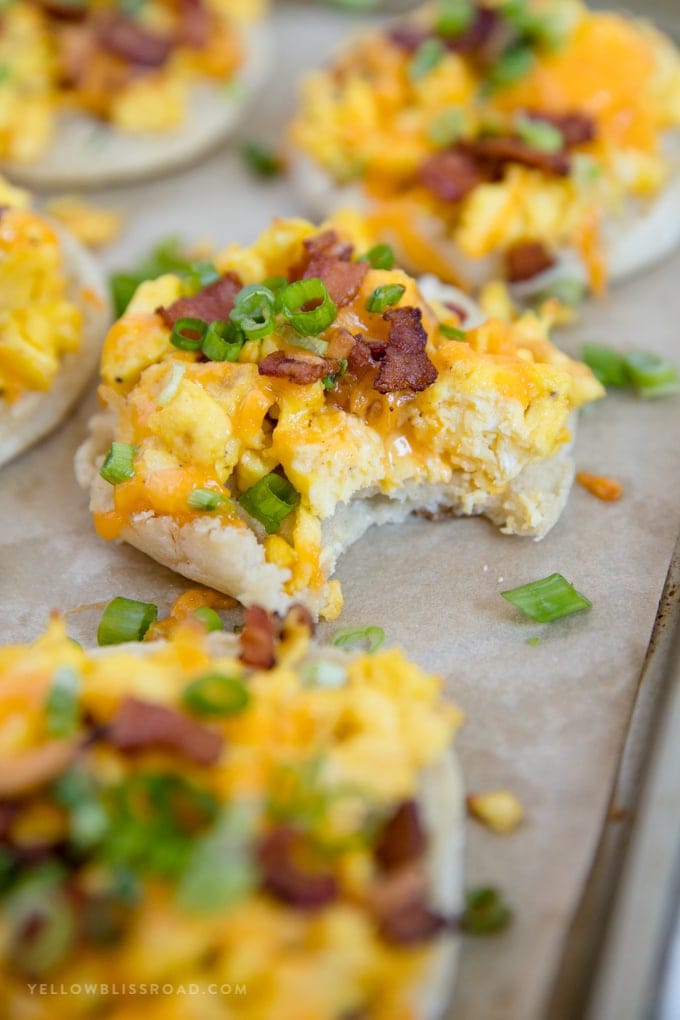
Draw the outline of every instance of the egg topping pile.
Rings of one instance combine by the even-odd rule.
[[[0,157],[27,163],[36,159],[50,146],[60,112],[76,110],[104,120],[125,132],[160,132],[174,129],[185,120],[190,89],[200,79],[229,84],[243,63],[242,26],[261,16],[264,5],[257,0],[144,0],[123,4],[110,0],[49,0],[12,0],[4,6],[0,37]]]
[[[492,320],[464,332],[461,311],[440,303],[426,304],[414,280],[397,268],[375,268],[393,262],[392,252],[380,246],[365,253],[360,221],[348,216],[346,225],[317,228],[302,220],[276,221],[250,249],[232,245],[184,279],[171,273],[141,285],[123,317],[111,329],[102,352],[100,397],[113,422],[113,444],[105,460],[92,506],[98,533],[107,540],[126,536],[126,528],[137,520],[168,517],[182,529],[210,516],[225,528],[248,529],[257,536],[266,561],[283,569],[288,594],[310,590],[319,596],[322,615],[334,619],[342,605],[338,582],[327,580],[332,565],[324,546],[324,528],[337,510],[357,496],[378,495],[393,499],[408,484],[459,482],[466,492],[497,492],[528,464],[552,456],[570,437],[566,421],[575,407],[604,393],[588,368],[558,351],[549,341],[545,324],[530,313],[515,323]]]
[[[11,405],[29,392],[46,392],[52,387],[64,354],[78,350],[81,339],[82,311],[68,296],[70,282],[64,270],[64,261],[59,239],[53,226],[28,208],[28,197],[24,192],[13,188],[0,179],[0,401]]]
[[[410,265],[455,281],[466,274],[442,260],[422,223],[423,215],[434,217],[465,257],[476,260],[527,242],[541,243],[550,253],[564,245],[576,247],[585,262],[594,290],[603,288],[607,272],[600,239],[601,218],[618,214],[626,198],[645,200],[661,192],[672,170],[663,144],[680,125],[680,56],[671,41],[646,23],[612,13],[590,12],[577,0],[503,0],[474,3],[470,0],[440,0],[407,19],[353,43],[329,70],[313,74],[305,81],[301,109],[292,126],[292,141],[340,185],[357,183],[371,199],[375,223],[383,236],[397,236]]]
[[[447,921],[428,907],[427,827],[420,814],[420,775],[444,754],[461,719],[457,709],[441,699],[441,684],[394,650],[367,655],[324,650],[311,643],[309,614],[294,608],[282,622],[270,662],[254,666],[248,652],[250,630],[267,624],[266,613],[249,609],[241,638],[206,634],[198,622],[177,627],[170,641],[87,653],[67,637],[62,621],[55,617],[45,635],[30,645],[0,649],[0,956],[0,998],[6,1020],[99,1017],[109,1020],[228,1020],[324,1020],[366,1011],[377,1020],[412,1020],[414,995],[433,938]],[[66,990],[61,994],[30,994],[31,984]]]

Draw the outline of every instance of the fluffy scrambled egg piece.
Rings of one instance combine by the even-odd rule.
[[[407,945],[387,936],[376,920],[373,896],[383,879],[378,848],[385,843],[388,821],[405,803],[412,813],[422,773],[446,751],[462,718],[456,708],[441,698],[441,683],[394,650],[365,654],[331,653],[342,682],[324,688],[311,671],[324,651],[311,644],[303,622],[289,619],[271,669],[244,667],[235,637],[215,644],[198,624],[180,626],[168,642],[88,653],[69,638],[57,617],[37,642],[0,649],[0,794],[7,827],[3,839],[4,878],[0,899],[0,994],[6,1020],[88,1017],[95,1011],[115,1020],[139,1017],[192,1020],[199,1014],[219,1020],[336,1020],[358,1011],[376,1020],[415,1020],[414,995],[428,957],[428,938]],[[29,995],[27,980],[80,986],[80,992],[53,996]],[[136,750],[128,725],[132,711],[160,712],[166,724],[136,728]],[[177,737],[179,732],[201,733],[200,749],[210,740],[210,762]],[[33,941],[26,927],[28,918],[40,919],[56,937]],[[238,705],[220,702],[219,683],[241,694]],[[289,833],[295,833],[297,856],[281,863]],[[282,851],[267,864],[264,847],[283,838]],[[317,891],[314,905],[304,900],[313,886]]]
[[[0,179],[0,322],[0,400],[11,404],[30,391],[47,392],[53,384],[64,354],[78,350],[81,339],[82,313],[76,304],[67,296],[69,283],[65,273],[61,245],[53,226],[28,207],[28,196]]]
[[[476,17],[505,17],[506,25],[495,34],[506,47],[493,54],[464,41],[473,30],[468,26],[448,47],[446,34],[436,35],[440,5],[430,4],[407,21],[354,42],[329,69],[313,73],[304,81],[300,109],[291,126],[291,141],[340,185],[357,184],[370,199],[374,224],[383,236],[396,238],[412,266],[457,282],[466,274],[451,264],[443,277],[441,252],[431,236],[433,219],[467,259],[479,259],[525,241],[539,241],[551,248],[572,244],[583,256],[595,290],[604,283],[598,227],[603,216],[616,216],[625,197],[646,199],[662,191],[672,167],[663,149],[664,136],[680,127],[680,55],[671,41],[646,23],[613,13],[592,12],[577,0],[523,0],[519,3],[475,3]],[[537,116],[587,115],[595,127],[595,137],[574,146],[569,175],[554,175],[511,160],[487,180],[451,201],[424,187],[418,171],[432,155],[483,138],[515,134],[518,114]],[[552,152],[549,137],[535,143]]]
[[[420,316],[427,337],[426,353],[437,378],[424,388],[378,392],[374,368],[363,374],[346,360],[327,361],[328,368],[304,385],[284,375],[262,374],[266,356],[321,359],[300,349],[295,331],[279,315],[265,338],[245,340],[234,360],[209,360],[199,352],[178,349],[156,308],[170,306],[183,292],[182,280],[172,274],[141,284],[125,315],[111,329],[102,352],[100,397],[115,419],[114,439],[134,451],[134,473],[110,487],[110,506],[94,505],[96,526],[102,538],[117,538],[136,518],[167,515],[179,525],[194,524],[209,516],[226,527],[255,529],[268,561],[289,570],[288,593],[327,590],[329,569],[323,529],[350,501],[374,494],[398,498],[406,486],[445,485],[457,480],[470,492],[497,493],[527,465],[553,456],[569,439],[568,418],[575,408],[604,394],[589,369],[557,350],[550,341],[545,323],[532,313],[510,323],[495,318],[463,333],[457,312],[442,302],[425,302],[414,280],[399,269],[368,268],[355,296],[338,308],[332,324],[314,339],[322,350],[341,340],[390,343],[384,315],[367,311],[372,295],[381,288],[397,288],[392,309],[411,309],[408,315]],[[218,272],[236,274],[245,287],[294,272],[309,245],[333,228],[335,237],[364,250],[361,222],[349,217],[321,230],[302,220],[276,221],[251,248],[229,247],[214,259]],[[295,498],[279,527],[264,531],[244,496],[252,487],[282,475]],[[197,508],[190,495],[197,489],[223,494],[214,506]],[[325,614],[331,618],[339,611],[337,586],[330,587]]]
[[[97,205],[73,195],[62,195],[49,201],[45,207],[46,211],[80,241],[89,248],[96,249],[107,246],[118,237],[122,228],[122,215],[117,211]]]
[[[77,110],[107,121],[124,132],[167,132],[184,123],[190,91],[197,82],[208,80],[224,84],[230,83],[244,62],[243,30],[265,15],[265,0],[201,0],[185,5],[168,0],[147,0],[143,4],[122,6],[110,0],[97,0],[93,3],[70,2],[67,18],[36,0],[16,0],[5,7],[0,32],[0,158],[26,163],[36,161],[49,147],[61,112]]]

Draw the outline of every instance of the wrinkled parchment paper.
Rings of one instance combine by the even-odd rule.
[[[526,806],[526,823],[512,836],[498,837],[469,822],[466,882],[499,884],[517,913],[513,927],[501,936],[466,941],[450,1020],[537,1020],[544,1012],[564,939],[600,835],[626,727],[680,520],[680,398],[648,403],[625,393],[610,397],[582,413],[576,447],[578,467],[618,478],[626,492],[620,503],[604,504],[576,486],[561,522],[542,543],[502,536],[483,520],[421,521],[371,532],[348,553],[338,572],[347,602],[341,625],[378,624],[415,659],[445,677],[447,690],[466,711],[467,723],[458,744],[469,791],[510,787]],[[165,609],[187,583],[132,549],[101,542],[94,533],[84,495],[73,482],[72,457],[95,405],[94,382],[88,398],[56,434],[0,473],[0,617],[3,640],[27,640],[39,633],[51,608],[66,610],[72,635],[92,643],[102,605],[117,593],[157,602]],[[273,216],[303,213],[285,181],[255,182],[233,148],[215,156],[201,166],[172,177],[94,196],[126,213],[128,227],[121,241],[104,256],[108,266],[125,267],[160,237],[175,233],[220,244],[251,241]],[[580,337],[610,342],[623,350],[640,348],[680,357],[680,256],[616,289],[602,304],[588,308],[580,328],[563,343],[577,352]],[[291,107],[295,75],[325,58],[349,24],[341,12],[291,6],[277,11],[278,67],[241,136],[275,138]],[[563,572],[593,603],[592,611],[547,625],[533,624],[500,597],[499,592],[555,571]]]

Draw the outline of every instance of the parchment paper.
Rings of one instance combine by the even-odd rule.
[[[468,719],[458,744],[469,791],[510,787],[526,806],[527,822],[512,836],[498,837],[469,822],[466,882],[499,884],[516,910],[516,922],[505,935],[466,941],[451,1017],[457,1020],[537,1020],[544,1012],[566,932],[585,881],[602,826],[630,711],[680,520],[680,399],[646,402],[629,395],[612,396],[582,413],[576,449],[578,467],[617,478],[626,490],[621,503],[603,504],[577,486],[560,523],[542,543],[502,536],[483,520],[419,521],[371,532],[343,559],[338,572],[347,602],[341,625],[378,624],[427,668],[440,672]],[[118,593],[158,602],[164,609],[187,583],[132,549],[99,541],[72,473],[71,460],[95,405],[94,382],[89,397],[57,433],[0,474],[0,616],[3,640],[27,640],[41,632],[49,608],[67,610],[72,635],[92,643],[101,605]],[[262,184],[252,179],[233,148],[178,176],[98,195],[101,200],[127,212],[125,237],[104,256],[108,266],[125,267],[159,238],[171,233],[223,243],[252,240],[273,216],[303,213],[285,181]],[[679,358],[680,257],[618,288],[601,304],[588,308],[577,336],[561,338],[575,352],[581,338],[609,341],[622,349],[644,348]],[[325,58],[350,23],[340,12],[290,6],[276,12],[279,61],[268,89],[248,121],[242,136],[276,137],[291,108],[295,75]],[[531,624],[501,598],[498,592],[555,571],[563,572],[594,603],[591,611],[546,626]]]

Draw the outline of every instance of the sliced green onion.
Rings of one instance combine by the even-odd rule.
[[[175,321],[170,338],[171,342],[176,348],[187,351],[197,351],[201,346],[204,337],[208,328],[208,324],[200,318],[190,317],[185,317]]]
[[[481,935],[496,933],[507,927],[512,919],[512,912],[503,899],[501,892],[493,887],[478,887],[466,891],[465,896],[466,906],[461,918],[460,927],[465,933]]]
[[[552,11],[536,12],[525,0],[508,0],[500,8],[500,13],[529,41],[552,50],[559,48],[566,38],[571,20],[571,15],[567,12],[561,11],[556,5]]]
[[[218,280],[220,275],[213,262],[199,261],[191,264],[189,268],[182,272],[184,282],[183,289],[185,294],[192,295]]]
[[[382,312],[387,308],[397,304],[401,299],[406,289],[404,285],[398,284],[390,284],[377,287],[368,298],[366,302],[366,309],[371,312]]]
[[[124,313],[133,297],[138,287],[145,277],[131,273],[116,272],[111,274],[110,279],[110,289],[116,317],[121,317]]]
[[[272,472],[262,478],[239,497],[239,501],[246,511],[263,524],[267,533],[274,533],[278,531],[282,522],[299,504],[300,496],[288,479],[276,472]]]
[[[372,268],[389,270],[393,268],[395,260],[393,248],[388,244],[379,244],[371,248],[360,257],[359,261],[368,261]]]
[[[598,344],[584,344],[581,351],[581,360],[590,367],[597,379],[607,388],[619,388],[627,386],[629,381],[624,359],[619,353],[609,346]]]
[[[80,712],[78,702],[78,696],[80,688],[80,677],[76,670],[68,666],[60,666],[55,671],[50,689],[45,702],[45,725],[47,734],[51,737],[62,737],[70,735],[77,729],[80,719]]]
[[[223,623],[218,613],[210,607],[206,606],[201,606],[192,613],[193,617],[203,624],[207,632],[213,632],[223,630]]]
[[[346,683],[347,677],[346,669],[340,663],[328,661],[317,660],[304,663],[302,669],[302,680],[304,686],[321,687],[332,689],[341,687]]]
[[[376,626],[369,626],[362,628],[342,628],[335,632],[331,641],[331,644],[336,647],[341,647],[356,646],[366,642],[366,651],[371,654],[378,650],[385,641],[385,633],[382,627]]]
[[[187,498],[187,503],[191,508],[196,510],[213,511],[226,502],[226,497],[220,493],[214,490],[203,488],[197,488],[192,491]]]
[[[137,450],[136,446],[114,441],[105,458],[99,473],[109,484],[116,485],[135,476],[134,461]]]
[[[22,973],[34,977],[44,973],[64,959],[74,946],[77,935],[75,912],[64,887],[64,877],[61,867],[50,863],[33,873],[13,890],[3,904],[3,912],[9,937],[8,954],[8,965]]]
[[[110,826],[108,815],[99,797],[99,792],[95,781],[92,776],[79,769],[74,769],[59,776],[52,786],[52,791],[57,802],[69,810],[69,842],[80,850],[98,845],[106,835]]]
[[[458,328],[445,324],[439,324],[439,330],[442,335],[448,338],[463,341],[467,341],[467,336],[466,332]]]
[[[518,136],[533,148],[546,153],[555,153],[561,151],[564,147],[564,136],[558,128],[548,122],[522,115],[518,115],[515,120],[515,129]]]
[[[536,59],[533,50],[527,45],[519,44],[506,50],[491,67],[488,77],[488,85],[493,90],[501,89],[515,83],[529,73]]]
[[[322,382],[325,389],[329,390],[335,388],[338,379],[346,374],[348,366],[348,360],[345,358],[340,359],[338,372],[330,373],[322,378]]]
[[[327,341],[314,336],[309,336],[295,335],[297,336],[287,338],[289,343],[294,346],[304,349],[323,357],[326,353],[329,345]]]
[[[260,284],[245,286],[236,297],[234,307],[229,317],[243,332],[248,339],[262,339],[273,332],[275,324],[275,295],[266,287]]]
[[[434,70],[440,63],[446,52],[446,47],[442,40],[437,38],[428,38],[418,48],[411,59],[408,72],[411,81],[417,82]]]
[[[671,395],[680,391],[680,381],[677,369],[672,362],[656,354],[644,352],[635,352],[623,357],[624,365],[630,381],[642,397],[653,398]]]
[[[236,362],[238,358],[246,340],[246,336],[236,323],[216,320],[210,324],[201,345],[201,350],[205,357],[212,361],[225,361]]]
[[[251,171],[261,177],[272,177],[281,173],[285,167],[282,159],[273,148],[259,141],[250,139],[244,143],[241,150],[243,157]]]
[[[271,276],[262,281],[262,286],[266,288],[275,294],[288,284],[288,279],[284,276]]]
[[[213,827],[196,841],[180,881],[177,897],[182,909],[209,912],[225,909],[243,899],[257,886],[257,876],[251,845],[253,840],[254,814],[251,805],[235,803],[224,808]]]
[[[430,123],[427,129],[427,136],[432,143],[439,147],[445,147],[452,144],[461,137],[464,125],[464,117],[462,111],[454,108],[441,113]]]
[[[158,614],[158,609],[156,605],[122,597],[116,597],[106,607],[100,621],[97,634],[97,638],[99,646],[112,645],[132,641],[141,641],[149,628],[156,621]]]
[[[558,572],[547,577],[501,593],[505,599],[523,611],[527,616],[541,623],[549,622],[590,608],[592,603],[582,595]]]
[[[177,392],[184,376],[186,367],[184,363],[173,361],[171,367],[171,377],[168,383],[158,396],[157,403],[161,406],[165,406],[173,399]]]
[[[457,38],[471,26],[475,16],[475,5],[472,0],[440,0],[435,12],[435,31],[446,38]]]
[[[318,335],[335,320],[337,309],[329,294],[325,285],[319,277],[299,280],[289,284],[279,292],[281,310],[286,320],[301,334]],[[305,306],[312,306],[307,311]]]
[[[242,680],[238,678],[218,673],[208,673],[194,680],[184,688],[181,699],[183,706],[194,714],[219,717],[240,713],[250,701],[250,695]]]
[[[587,287],[580,279],[572,277],[562,277],[556,279],[545,287],[536,298],[538,302],[554,299],[558,300],[561,304],[572,307],[578,306],[585,300],[587,293]]]
[[[160,241],[150,253],[143,259],[135,270],[126,272],[118,272],[111,275],[110,282],[116,317],[120,317],[125,311],[139,285],[146,280],[153,279],[167,273],[183,274],[192,272],[193,263],[188,259],[183,251],[181,238],[173,236]]]

